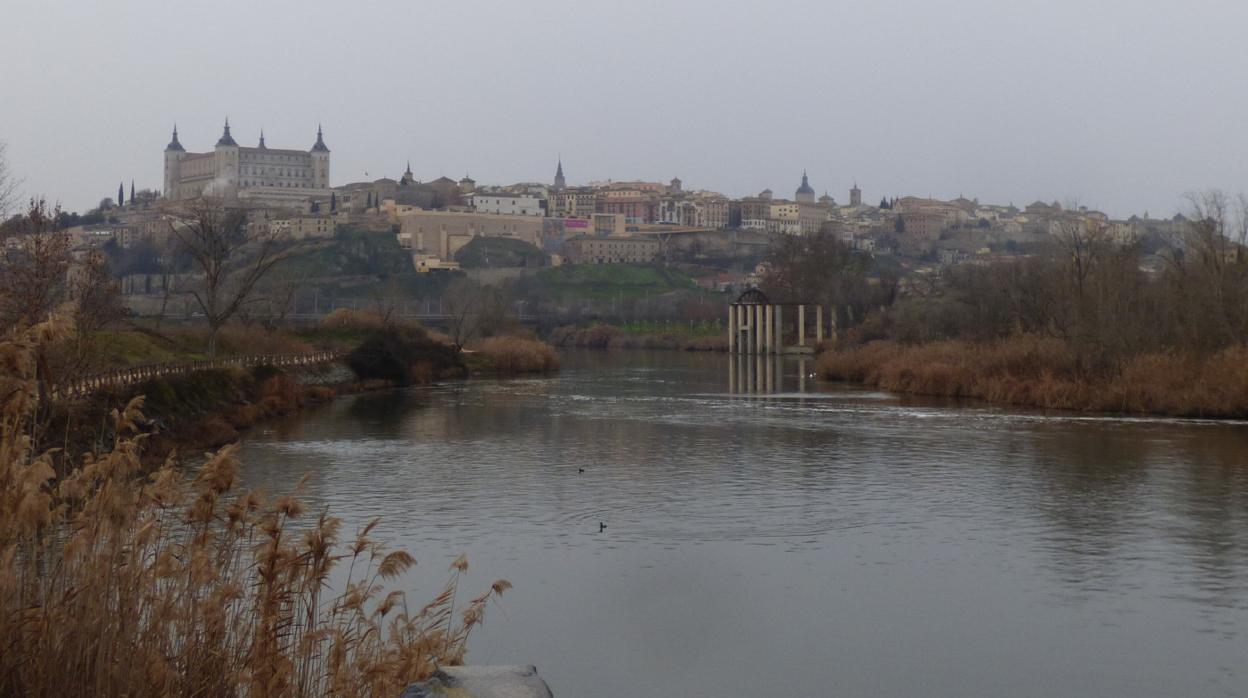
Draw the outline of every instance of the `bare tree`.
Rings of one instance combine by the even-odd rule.
[[[15,238],[14,243],[6,245],[0,252],[0,327],[7,329],[20,326],[29,326],[43,320],[52,309],[66,300],[67,274],[72,259],[69,236],[55,228],[60,208],[50,208],[44,199],[32,199],[25,214],[8,227]]]
[[[17,204],[18,200],[18,190],[22,181],[13,174],[7,156],[7,143],[0,141],[0,221],[3,221]]]
[[[487,309],[490,294],[487,289],[480,284],[468,278],[460,278],[451,282],[442,295],[441,304],[443,313],[447,315],[447,326],[452,342],[456,348],[461,348],[479,333],[482,313]]]
[[[193,266],[202,277],[192,295],[208,326],[207,354],[215,358],[218,331],[248,302],[260,281],[286,256],[276,237],[267,231],[249,240],[247,236],[246,215],[241,209],[225,207],[221,200],[206,197],[190,205],[182,216],[171,225],[172,234],[191,259]]]

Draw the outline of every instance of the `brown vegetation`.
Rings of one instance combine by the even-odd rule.
[[[842,334],[842,350],[822,355],[818,368],[824,377],[852,380],[904,392],[984,398],[996,402],[1056,408],[1196,416],[1236,417],[1248,415],[1247,377],[1232,368],[1248,348],[1248,234],[1248,199],[1241,197],[1237,206],[1223,194],[1212,192],[1192,197],[1186,223],[1169,238],[1142,238],[1095,219],[1054,221],[1048,250],[1006,263],[954,267],[935,277],[912,279],[903,299],[874,311]]]
[[[292,495],[273,498],[237,490],[239,463],[231,446],[218,452],[190,479],[170,463],[146,477],[139,456],[143,447],[141,397],[114,413],[111,449],[75,459],[62,452],[35,450],[40,355],[47,343],[67,331],[55,321],[41,324],[0,345],[0,618],[0,695],[397,696],[407,683],[426,677],[440,664],[461,664],[470,632],[481,623],[487,604],[511,586],[502,580],[457,609],[457,585],[468,564],[461,557],[452,565],[450,582],[440,595],[419,609],[409,608],[401,591],[384,589],[416,563],[408,552],[388,549],[370,537],[375,520],[344,544],[339,521],[325,512],[304,522],[305,506]],[[339,594],[330,592],[330,573],[346,567],[346,581]]]
[[[538,340],[513,337],[492,337],[481,341],[478,351],[488,359],[496,371],[503,374],[536,373],[554,372],[559,368],[559,362],[555,350],[549,345]]]
[[[912,345],[880,340],[848,350],[824,352],[817,360],[816,370],[823,379],[856,382],[896,392],[940,396],[975,398],[1002,404],[1069,410],[1158,414],[1187,417],[1248,418],[1248,347],[1239,345],[1208,354],[1165,352],[1144,354],[1129,359],[1118,373],[1102,376],[1090,375],[1081,369],[1078,353],[1060,339],[1024,335],[987,342],[948,340]]]

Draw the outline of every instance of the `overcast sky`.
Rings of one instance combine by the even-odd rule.
[[[712,0],[393,2],[108,0],[5,0],[0,35],[5,57],[0,72],[0,137],[27,189],[83,211],[134,178],[139,187],[161,187],[162,153],[176,120],[183,145],[192,152],[211,149],[228,114],[239,144],[253,146],[262,127],[269,147],[310,148],[319,121],[332,154],[332,183],[400,175],[408,157],[419,179],[470,174],[483,184],[551,180],[559,152],[571,184],[600,179],[684,179],[685,185],[741,197],[769,187],[789,197],[805,167],[815,188],[844,202],[856,180],[870,202],[884,195],[974,196],[999,203],[1073,199],[1116,215],[1174,213],[1185,192],[1215,187],[1248,191],[1248,3],[1243,0],[879,0],[805,2]]]

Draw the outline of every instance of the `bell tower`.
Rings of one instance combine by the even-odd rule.
[[[328,189],[330,176],[330,151],[323,141],[322,125],[318,124],[317,139],[310,151],[313,169],[313,187],[317,189]]]
[[[183,146],[179,142],[177,129],[175,124],[173,129],[172,140],[167,146],[164,153],[164,168],[163,197],[172,201],[178,199],[178,185],[181,176],[180,167],[180,162],[185,153]]]

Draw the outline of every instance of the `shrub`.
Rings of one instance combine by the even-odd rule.
[[[479,351],[488,358],[498,372],[506,374],[549,372],[557,370],[559,366],[558,356],[550,345],[536,340],[511,337],[493,337],[482,341]]]
[[[417,328],[387,328],[370,334],[360,345],[347,356],[347,363],[361,380],[377,379],[389,381],[401,385],[426,382],[438,377],[463,372],[464,368],[457,351],[452,347],[430,339],[424,331]]]

